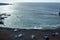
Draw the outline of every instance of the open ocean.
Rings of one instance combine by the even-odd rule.
[[[14,28],[28,29],[49,29],[56,28],[60,27],[60,17],[58,13],[59,13],[60,9],[60,3],[13,3],[13,5],[10,5],[0,6],[0,13],[5,13],[10,14],[12,15],[4,20],[5,27]]]

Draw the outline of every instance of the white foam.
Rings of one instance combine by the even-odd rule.
[[[56,24],[58,25],[43,25],[31,27],[20,27],[20,29],[55,29],[60,27],[60,24]],[[18,28],[18,27],[17,26],[17,28]]]
[[[43,25],[31,27],[20,27],[22,26],[18,27],[20,26],[15,27],[15,26],[12,27],[8,26],[0,25],[0,27],[4,27],[13,28],[25,29],[53,29],[60,28],[60,24],[56,24],[58,25]]]

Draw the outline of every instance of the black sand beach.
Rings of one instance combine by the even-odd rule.
[[[45,40],[43,37],[44,34],[48,34],[49,40],[60,40],[60,33],[60,29],[56,29],[52,30],[48,29],[47,30],[39,29],[17,29],[18,30],[14,31],[16,29],[9,28],[4,28],[0,27],[0,40]],[[17,38],[14,36],[19,34],[23,34],[21,38]],[[58,35],[54,36],[52,36],[52,33],[55,32],[59,33]],[[30,36],[35,35],[35,39],[31,39],[33,38]]]

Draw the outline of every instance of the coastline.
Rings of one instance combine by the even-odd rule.
[[[0,3],[0,7],[2,5],[13,5],[10,3]]]
[[[2,26],[4,27],[0,26],[0,40],[35,40],[30,37],[33,35],[37,36],[36,37],[36,40],[45,40],[43,37],[44,34],[48,34],[49,38],[49,40],[60,40],[60,27],[59,29],[60,26],[58,25],[53,26],[55,25],[52,26],[50,25],[46,26],[44,24],[44,29],[40,24],[41,27],[38,27],[38,26],[31,28],[33,29],[29,28],[28,30],[27,26],[24,30],[24,28],[20,29],[22,28],[15,28],[15,25],[13,29],[13,26],[8,26],[6,27]],[[15,38],[17,34],[18,35],[19,34],[23,34],[23,37],[21,38]],[[52,33],[54,33],[54,32],[58,33],[58,35],[54,37],[53,38]],[[0,4],[3,5],[10,5],[8,4]],[[50,28],[51,26],[52,28],[53,29]],[[49,30],[48,28],[49,26]],[[9,23],[9,22],[8,21],[8,23]],[[16,25],[16,27],[17,27],[17,26]],[[18,25],[18,27],[19,27],[19,26]],[[8,27],[9,27],[9,28],[8,29]],[[58,27],[58,28],[57,29],[57,27]]]

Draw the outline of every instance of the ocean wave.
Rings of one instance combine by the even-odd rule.
[[[0,25],[0,27],[12,28],[24,29],[53,29],[60,28],[60,24],[56,24],[58,25],[43,25],[31,27],[24,27],[20,26],[19,28],[19,26],[15,27],[6,26],[4,25]]]
[[[25,29],[53,29],[60,28],[60,24],[56,25],[43,25],[31,27],[12,27],[13,28]],[[11,27],[10,27],[10,28],[11,28]]]
[[[56,25],[43,25],[31,27],[19,27],[22,29],[55,29],[60,27],[60,24]]]
[[[60,28],[60,24],[56,25],[41,25],[38,27],[36,26],[32,29],[53,29]]]

